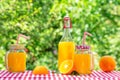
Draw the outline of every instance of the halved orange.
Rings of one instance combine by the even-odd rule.
[[[73,60],[67,60],[63,61],[60,65],[59,70],[60,73],[65,74],[70,74],[73,70]]]
[[[35,75],[38,74],[48,74],[49,73],[48,69],[44,66],[36,66],[33,71],[33,75],[34,73]]]

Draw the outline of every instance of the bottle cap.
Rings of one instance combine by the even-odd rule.
[[[71,22],[70,18],[66,16],[65,18],[64,16],[64,28],[72,28]]]
[[[90,46],[86,45],[77,45],[76,48],[79,49],[85,49],[89,50],[90,48]]]

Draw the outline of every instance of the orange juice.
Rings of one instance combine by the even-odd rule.
[[[65,60],[69,59],[73,59],[74,58],[74,54],[75,46],[74,42],[59,42],[58,49],[58,68],[60,66],[61,62],[63,62]]]
[[[80,74],[90,74],[91,73],[92,65],[92,59],[91,54],[86,54],[82,53],[80,54],[74,54],[74,62],[75,70]]]
[[[26,69],[26,54],[24,50],[24,46],[23,45],[13,44],[15,45],[11,45],[10,48],[9,52],[7,54],[6,52],[5,59],[6,67],[8,71],[13,72],[24,72]]]
[[[8,63],[8,67],[7,65],[8,69],[8,71],[13,72],[24,72],[26,68],[26,54],[22,52],[17,52],[19,53],[15,52],[12,52],[8,54],[8,61],[7,59]]]

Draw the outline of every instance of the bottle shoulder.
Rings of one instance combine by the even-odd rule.
[[[72,41],[61,41],[60,40],[59,45],[74,45],[75,47],[75,43]]]
[[[61,42],[73,42],[72,37],[70,36],[65,36],[63,35],[60,41]]]

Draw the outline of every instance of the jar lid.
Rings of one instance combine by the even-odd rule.
[[[86,45],[77,45],[76,48],[79,49],[90,49],[90,46]]]
[[[24,49],[25,48],[24,45],[18,44],[14,44],[10,45],[9,49],[13,49],[11,50],[18,49]]]

